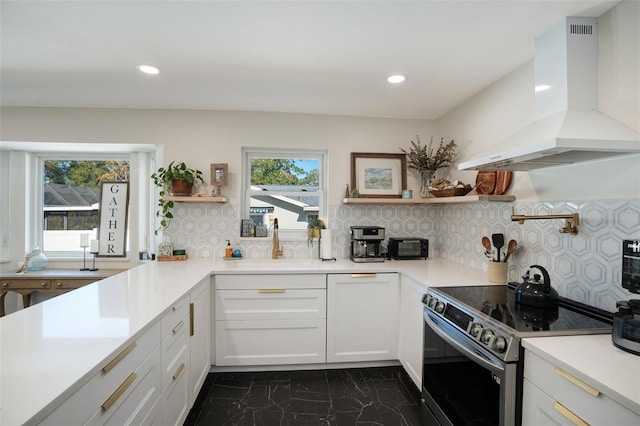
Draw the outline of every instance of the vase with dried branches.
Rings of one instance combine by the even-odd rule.
[[[407,164],[409,168],[417,171],[420,175],[420,197],[425,198],[430,196],[429,188],[435,176],[437,170],[443,168],[450,166],[455,160],[457,146],[454,140],[452,140],[446,144],[443,137],[434,153],[433,140],[432,136],[428,145],[422,145],[418,135],[416,139],[417,142],[411,141],[411,146],[408,151],[402,148],[399,149],[407,156]]]

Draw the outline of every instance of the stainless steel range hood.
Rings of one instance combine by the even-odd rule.
[[[567,18],[535,40],[536,120],[497,145],[492,152],[459,164],[458,170],[501,170],[524,171],[545,167],[570,164],[624,154],[640,153],[640,133],[597,111],[597,18]],[[549,89],[538,91],[542,86]]]

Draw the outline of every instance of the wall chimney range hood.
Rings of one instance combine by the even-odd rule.
[[[459,164],[458,170],[501,170],[524,171],[546,167],[570,164],[624,154],[640,153],[640,134],[597,110],[597,42],[597,19],[568,17],[535,40],[535,77],[536,87],[543,85],[548,86],[547,90],[537,91],[535,95],[537,120],[496,145],[493,153],[489,153]]]

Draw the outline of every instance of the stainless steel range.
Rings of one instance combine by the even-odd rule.
[[[523,353],[520,342],[523,337],[611,333],[612,314],[561,298],[557,307],[549,308],[534,308],[516,302],[515,283],[502,286],[482,286],[431,288],[423,298],[425,324],[422,395],[424,403],[423,410],[427,424],[440,425],[494,425],[508,426],[520,424],[521,412]]]

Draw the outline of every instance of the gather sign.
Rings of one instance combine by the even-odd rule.
[[[129,182],[101,182],[99,214],[99,250],[97,255],[101,257],[126,257],[126,244],[129,196]]]

